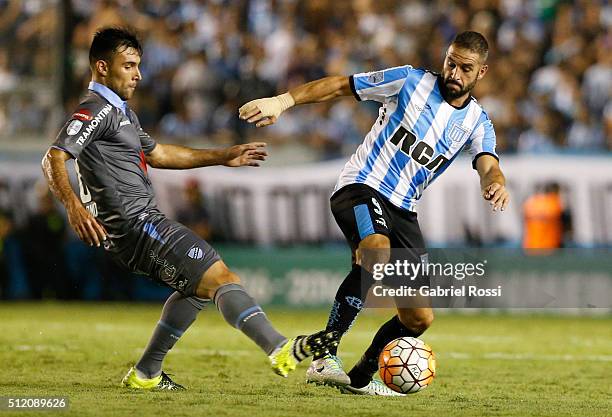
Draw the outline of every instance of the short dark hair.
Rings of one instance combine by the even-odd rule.
[[[99,60],[103,60],[110,62],[112,55],[121,49],[133,48],[137,50],[140,56],[142,53],[142,45],[136,33],[131,28],[115,27],[107,27],[99,29],[95,34],[89,52],[89,61],[92,66]]]
[[[472,31],[464,31],[464,32],[457,34],[451,44],[464,49],[470,50],[472,52],[477,53],[483,58],[483,62],[487,60],[489,48],[488,43],[484,36],[478,32]]]

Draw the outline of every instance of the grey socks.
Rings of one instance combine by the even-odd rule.
[[[161,317],[145,350],[141,358],[135,367],[139,376],[147,378],[154,378],[161,374],[163,360],[168,352],[174,345],[191,324],[195,321],[197,314],[201,311],[207,300],[195,297],[187,297],[175,291],[167,300],[162,311]]]
[[[187,297],[175,291],[167,300],[163,308],[161,317],[141,358],[135,366],[138,376],[146,378],[154,378],[161,374],[163,360],[169,351],[194,321],[207,301],[196,297]],[[263,311],[247,293],[241,285],[235,284],[227,284],[220,287],[215,293],[214,302],[226,321],[231,325],[241,331],[257,344],[268,356],[287,339],[273,328]]]
[[[268,356],[278,347],[287,340],[286,338],[275,330],[263,311],[241,285],[232,283],[221,286],[216,292],[213,300],[218,309],[229,324],[241,331],[257,344]]]

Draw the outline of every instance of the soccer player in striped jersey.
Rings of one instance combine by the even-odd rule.
[[[390,248],[412,249],[416,262],[427,254],[415,211],[416,204],[427,186],[440,176],[462,150],[468,152],[479,175],[483,199],[489,200],[493,211],[506,209],[509,199],[495,149],[496,138],[493,126],[488,116],[470,93],[487,71],[488,43],[478,32],[467,31],[457,35],[447,50],[441,74],[406,65],[375,72],[328,77],[299,86],[279,96],[251,101],[240,108],[240,117],[259,127],[274,124],[281,113],[294,105],[326,101],[342,96],[354,95],[357,100],[374,100],[382,103],[378,117],[370,131],[342,170],[331,199],[332,212],[351,247],[353,255],[352,269],[339,288],[330,315],[327,328],[346,333],[363,307],[371,274],[374,264],[388,261]],[[341,386],[345,392],[374,395],[399,395],[371,378],[377,369],[377,359],[385,344],[396,338],[406,336],[419,337],[433,321],[433,311],[429,306],[403,307],[398,305],[398,313],[379,329],[362,358],[347,375],[343,370],[335,352],[314,360],[307,374],[308,381]]]

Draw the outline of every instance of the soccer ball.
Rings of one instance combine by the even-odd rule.
[[[394,340],[386,345],[379,357],[379,373],[382,380],[388,387],[397,392],[404,393],[415,393],[427,387],[432,381],[435,375],[435,369],[436,363],[435,356],[430,346],[426,344],[421,340],[413,337],[403,337]]]

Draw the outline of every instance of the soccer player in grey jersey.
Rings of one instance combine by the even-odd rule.
[[[163,169],[185,169],[217,165],[233,167],[256,166],[267,156],[264,143],[250,143],[217,150],[195,149],[181,146],[156,143],[141,127],[137,117],[127,104],[141,78],[139,68],[142,52],[140,42],[130,30],[118,28],[105,28],[95,34],[89,54],[92,77],[87,93],[43,158],[43,170],[53,194],[65,205],[70,225],[81,239],[90,245],[103,246],[115,261],[130,271],[145,274],[162,282],[176,290],[167,300],[152,337],[142,357],[123,379],[122,384],[127,387],[143,389],[183,389],[162,371],[162,361],[170,349],[193,322],[207,300],[212,300],[226,320],[253,340],[269,357],[273,370],[284,377],[302,360],[314,354],[321,354],[337,343],[333,332],[324,332],[288,339],[275,330],[262,310],[240,284],[239,276],[231,272],[211,246],[186,227],[165,217],[156,206],[153,188],[147,172],[147,165]],[[70,186],[65,162],[74,158],[79,182],[80,200]]]

